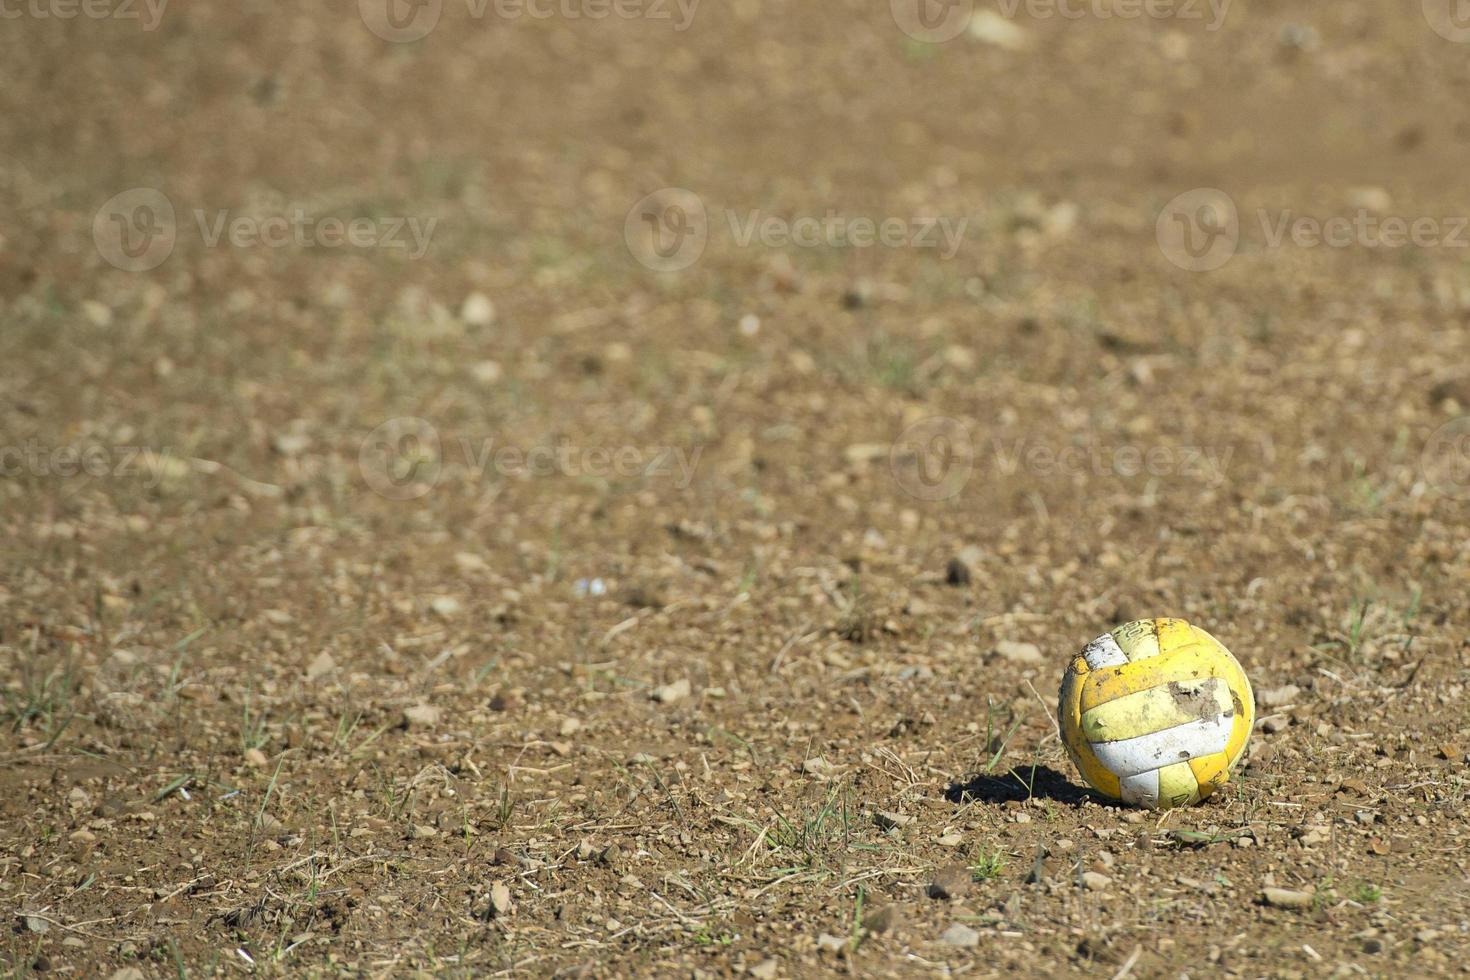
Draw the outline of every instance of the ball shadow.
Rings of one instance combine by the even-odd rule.
[[[985,773],[977,774],[967,782],[951,784],[945,792],[946,799],[954,803],[981,802],[995,804],[1039,798],[1071,806],[1079,806],[1085,802],[1108,802],[1093,791],[1070,780],[1063,774],[1047,766],[1019,765],[1004,774]]]

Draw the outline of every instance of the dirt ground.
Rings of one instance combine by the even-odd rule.
[[[1470,230],[1470,37],[1448,3],[1256,2],[1131,5],[1125,0],[987,6],[798,0],[351,3],[4,0],[0,12],[0,958],[8,976],[146,977],[261,976],[1463,976],[1470,951],[1470,607]],[[1223,798],[1163,815],[1115,806],[1086,790],[1054,732],[1057,683],[1071,655],[1102,630],[1146,615],[1189,618],[1235,651],[1259,698],[1250,755]]]

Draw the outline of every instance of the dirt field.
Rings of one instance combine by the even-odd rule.
[[[2,0],[0,10],[0,962],[9,976],[188,976],[1462,976],[1470,949],[1470,607],[1470,172],[1470,39],[1450,3],[1248,2],[926,5],[838,0],[314,2]],[[1081,644],[1120,622],[1154,615],[1185,617],[1222,638],[1249,671],[1259,703],[1249,757],[1224,798],[1162,815],[1115,806],[1085,789],[1053,728],[1058,680]]]

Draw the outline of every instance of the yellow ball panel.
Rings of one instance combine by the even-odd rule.
[[[1254,699],[1245,673],[1227,649],[1208,633],[1178,619],[1156,619],[1126,624],[1099,638],[1117,646],[1111,660],[1097,656],[1091,669],[1081,655],[1070,662],[1059,693],[1059,719],[1064,745],[1086,781],[1105,796],[1151,807],[1180,806],[1208,797],[1228,781],[1230,770],[1243,754],[1254,720]],[[1098,640],[1087,651],[1100,650]],[[1128,662],[1117,662],[1119,650]]]

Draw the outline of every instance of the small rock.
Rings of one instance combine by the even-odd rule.
[[[940,935],[939,940],[948,945],[963,948],[970,948],[978,946],[981,935],[975,930],[961,923],[953,923]]]
[[[901,906],[896,903],[892,903],[870,910],[862,921],[863,928],[872,933],[877,934],[891,931],[899,927],[903,920],[903,911]]]
[[[875,815],[874,821],[880,829],[887,831],[904,827],[912,822],[914,818],[912,816],[892,811],[878,811]]]
[[[969,23],[969,34],[975,39],[1011,51],[1025,50],[1029,43],[1028,35],[1025,30],[1007,18],[988,10],[982,10],[972,14]]]
[[[939,845],[949,847],[956,847],[963,843],[964,839],[963,834],[956,832],[952,832],[940,836],[936,841]]]
[[[1314,895],[1308,892],[1279,888],[1264,888],[1260,897],[1263,904],[1284,909],[1310,909],[1314,900]]]
[[[848,941],[840,937],[825,933],[821,933],[817,940],[817,945],[819,952],[841,953],[846,948]]]
[[[438,830],[429,825],[413,825],[411,831],[411,838],[416,840],[431,839],[437,837],[439,833]]]
[[[946,583],[953,586],[969,585],[981,572],[983,552],[978,546],[970,545],[963,548],[949,560],[946,569]]]
[[[583,727],[581,721],[574,717],[567,717],[561,724],[559,728],[559,732],[562,737],[569,737],[577,733]]]
[[[470,371],[471,377],[478,383],[484,386],[490,386],[499,382],[504,374],[503,367],[495,360],[483,360],[471,366]]]
[[[459,600],[451,596],[439,596],[431,600],[430,607],[434,613],[446,619],[456,617],[462,610],[462,605]]]
[[[928,887],[927,894],[932,898],[942,900],[952,900],[960,898],[970,890],[973,880],[969,868],[963,865],[957,864],[947,866],[936,873]]]
[[[1005,659],[1017,663],[1039,663],[1044,659],[1039,646],[1029,642],[1001,641],[996,645],[996,653]]]
[[[110,976],[109,980],[146,980],[145,974],[137,967],[125,967],[117,970]]]
[[[515,867],[519,865],[520,861],[512,852],[507,849],[502,847],[496,849],[492,857],[492,864],[496,866],[506,866]]]
[[[652,700],[662,703],[673,703],[688,697],[693,689],[688,679],[681,679],[672,683],[655,688],[651,695]]]
[[[1257,692],[1256,697],[1257,704],[1264,708],[1279,708],[1294,703],[1301,693],[1301,689],[1295,685],[1290,684]]]
[[[255,747],[247,749],[244,753],[244,760],[249,764],[257,768],[263,768],[269,765],[269,760],[262,750]]]
[[[336,664],[331,655],[326,651],[322,651],[311,661],[306,670],[306,676],[309,681],[315,681],[335,670]]]
[[[616,864],[622,856],[622,849],[618,843],[614,842],[603,848],[598,857],[599,862],[605,865],[611,866]]]
[[[1276,714],[1265,717],[1259,723],[1263,731],[1268,734],[1276,734],[1286,729],[1290,724],[1290,719],[1285,715]]]
[[[1102,891],[1108,889],[1111,884],[1111,878],[1104,874],[1094,871],[1084,871],[1081,876],[1082,885],[1087,889],[1093,891]]]
[[[818,756],[804,760],[801,770],[806,774],[821,779],[830,779],[836,774],[837,768],[822,757]]]
[[[498,881],[491,885],[490,902],[492,914],[496,917],[501,917],[509,914],[512,908],[512,902],[510,890],[503,882]]]
[[[769,958],[761,962],[752,966],[748,967],[747,972],[758,980],[771,980],[776,976],[779,964],[775,958]]]
[[[436,706],[420,704],[404,709],[403,714],[403,727],[408,728],[428,728],[436,725],[440,722],[441,712]]]
[[[473,292],[466,297],[461,307],[460,318],[466,324],[472,326],[488,326],[495,321],[496,311],[493,301],[482,292]]]
[[[92,300],[86,300],[81,303],[81,308],[85,316],[94,326],[101,327],[110,326],[113,320],[113,311],[105,304]]]

